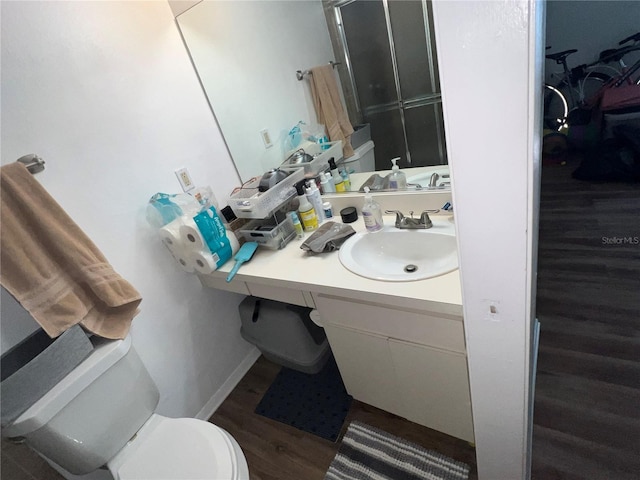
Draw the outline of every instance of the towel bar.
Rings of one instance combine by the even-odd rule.
[[[30,173],[35,174],[41,172],[45,168],[44,166],[45,162],[42,158],[35,154],[28,154],[18,159],[17,162],[24,164],[27,169],[28,169]]]
[[[296,73],[296,77],[300,82],[304,77],[304,76],[312,73],[311,70],[304,70],[306,71],[297,70]],[[342,64],[340,63],[342,62],[336,62],[330,61],[329,64],[334,68],[338,65]]]

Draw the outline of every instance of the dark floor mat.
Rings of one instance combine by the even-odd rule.
[[[346,391],[334,359],[331,357],[321,371],[313,375],[300,372],[283,367],[256,408],[255,413],[332,441],[336,441],[338,437],[351,404],[352,398]]]

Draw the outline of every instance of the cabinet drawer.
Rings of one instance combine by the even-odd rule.
[[[388,308],[377,304],[342,299],[338,297],[322,295],[314,295],[316,305],[324,323],[331,324],[378,334],[384,336],[462,353],[466,353],[462,319],[445,318],[424,312]]]
[[[201,282],[204,286],[221,290],[233,292],[242,294],[246,295],[250,295],[249,289],[247,287],[246,283],[241,281],[235,280],[228,282],[223,278],[219,278],[208,275],[201,275],[200,278]]]
[[[301,306],[308,306],[302,291],[298,290],[252,283],[247,283],[248,289],[251,295],[259,297]]]

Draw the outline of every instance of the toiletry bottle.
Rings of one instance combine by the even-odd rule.
[[[351,184],[349,175],[346,167],[340,171],[340,174],[343,180],[345,187],[345,191],[351,191]]]
[[[318,219],[318,223],[322,223],[325,219],[324,215],[324,211],[322,205],[322,200],[319,189],[318,189],[314,180],[312,178],[308,183],[306,190],[306,196],[309,201],[313,206],[316,213]]]
[[[404,172],[400,171],[400,169],[396,162],[401,158],[397,157],[391,160],[393,164],[392,171],[389,178],[389,189],[394,190],[406,190],[407,186],[406,176]]]
[[[324,214],[326,219],[332,218],[333,217],[333,213],[332,204],[329,202],[327,201],[322,204],[323,206]]]
[[[364,188],[365,194],[365,198],[362,210],[362,214],[364,218],[365,225],[368,232],[376,232],[382,229],[383,225],[382,214],[382,210],[380,206],[372,197],[368,186]]]
[[[334,158],[332,156],[328,162],[330,167],[330,171],[334,181],[336,192],[345,192],[345,185],[343,180],[337,168]]]
[[[305,231],[307,232],[312,231],[318,228],[318,219],[313,206],[306,197],[304,192],[305,180],[302,180],[295,185],[297,191],[299,203],[298,211]]]
[[[332,192],[330,188],[328,180],[324,173],[320,173],[320,183],[321,193],[323,194],[330,193]]]
[[[303,238],[304,236],[303,228],[297,213],[294,211],[290,211],[289,215],[293,223],[296,234],[296,237],[299,239]]]
[[[336,192],[335,183],[332,175],[329,171],[325,173],[325,178],[327,182],[327,192],[324,193],[334,193]]]

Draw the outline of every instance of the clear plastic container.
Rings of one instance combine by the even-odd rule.
[[[267,248],[275,250],[281,249],[289,243],[296,235],[294,224],[290,216],[286,216],[280,223],[276,222],[275,218],[250,221],[239,230],[246,241],[253,241]]]
[[[337,163],[343,158],[342,147],[342,141],[321,144],[313,144],[304,149],[306,153],[314,157],[313,161],[292,165],[282,164],[278,169],[288,171],[303,170],[305,178],[310,178],[316,176],[327,169],[327,163],[329,159],[333,157]],[[323,150],[327,145],[330,145],[329,149]]]
[[[243,218],[264,219],[269,217],[286,202],[290,200],[296,196],[296,191],[293,185],[304,178],[304,172],[301,168],[291,173],[291,174],[276,185],[265,192],[259,192],[258,189],[260,182],[260,178],[246,185],[231,195],[229,203],[233,211],[238,218]]]

